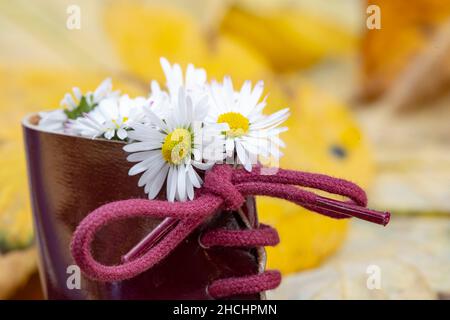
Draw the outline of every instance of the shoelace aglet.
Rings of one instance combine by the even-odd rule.
[[[390,212],[384,212],[371,209],[348,203],[332,199],[322,197],[318,197],[316,201],[318,206],[335,212],[354,217],[371,222],[379,224],[385,226],[389,223],[390,219]]]

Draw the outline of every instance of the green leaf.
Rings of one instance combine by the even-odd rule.
[[[75,109],[71,110],[67,110],[66,108],[65,112],[69,119],[75,119],[81,116],[85,113],[87,113],[94,109],[96,106],[96,104],[89,104],[85,96],[82,96],[78,105]]]

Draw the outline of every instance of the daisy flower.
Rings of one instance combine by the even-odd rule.
[[[129,170],[129,175],[142,174],[138,183],[140,187],[145,186],[145,191],[150,199],[154,199],[159,194],[166,180],[166,198],[172,202],[176,200],[183,201],[194,198],[194,188],[200,188],[203,181],[195,169],[204,170],[210,168],[212,164],[202,163],[201,149],[203,121],[208,112],[207,97],[194,104],[192,98],[186,94],[184,87],[180,87],[176,99],[166,100],[165,107],[175,111],[170,113],[163,119],[153,112],[151,107],[145,109],[150,123],[133,125],[133,130],[128,133],[129,138],[136,141],[123,147],[125,151],[131,153],[127,159],[131,162],[138,162]]]
[[[106,78],[93,92],[87,92],[84,96],[78,87],[74,87],[71,93],[66,93],[63,99],[61,100],[60,105],[63,109],[60,109],[49,112],[43,112],[39,113],[40,118],[39,127],[45,130],[59,132],[63,132],[65,128],[65,124],[68,119],[75,119],[88,112],[98,105],[98,103],[104,99],[119,96],[119,91],[112,91],[112,82],[110,78]]]
[[[87,92],[86,94],[82,94],[81,90],[75,86],[72,90],[73,94],[66,93],[63,99],[61,100],[60,105],[64,108],[66,113],[70,119],[75,119],[79,117],[84,113],[88,112],[95,108],[102,100],[110,98],[116,98],[120,95],[119,91],[112,91],[112,82],[111,78],[107,78],[92,92]]]
[[[222,84],[213,81],[210,87],[210,95],[211,107],[206,120],[207,123],[219,123],[224,124],[228,127],[223,133],[225,140],[225,149],[227,157],[232,157],[237,156],[237,163],[242,164],[247,171],[252,171],[252,165],[256,163],[259,157],[268,158],[272,157],[278,159],[282,154],[278,148],[284,147],[283,142],[277,136],[288,128],[284,127],[277,127],[288,118],[290,109],[286,108],[267,116],[261,113],[266,105],[265,99],[260,100],[264,86],[262,81],[258,82],[253,89],[250,81],[246,81],[238,92],[234,90],[232,82],[229,77],[225,77]]]
[[[171,64],[166,58],[162,57],[160,60],[161,66],[166,78],[166,85],[167,91],[163,90],[156,80],[151,81],[150,88],[150,98],[153,112],[163,118],[172,111],[166,108],[168,105],[166,100],[174,99],[176,102],[178,93],[182,86],[185,90],[185,94],[190,96],[194,103],[200,101],[206,94],[206,83],[207,77],[205,69],[196,68],[191,64],[188,65],[184,76],[183,71],[179,64]],[[172,105],[169,100],[169,105]]]
[[[66,93],[63,99],[61,100],[60,105],[66,109],[70,111],[76,108],[79,104],[80,100],[84,97],[86,98],[88,104],[93,105],[98,104],[101,100],[112,97],[116,97],[119,95],[119,91],[112,91],[112,82],[111,78],[107,78],[100,83],[100,85],[92,92],[90,91],[83,95],[81,91],[77,86],[72,89],[73,94]]]
[[[83,114],[83,116],[69,122],[67,126],[67,131],[83,136],[92,138],[103,137],[107,139],[113,139],[126,140],[128,137],[128,131],[132,124],[140,121],[143,117],[143,107],[150,102],[141,96],[131,100],[128,95],[123,95],[118,99],[114,97],[107,98],[101,101],[97,107],[88,113]]]

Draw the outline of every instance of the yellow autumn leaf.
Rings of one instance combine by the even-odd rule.
[[[168,6],[145,5],[132,2],[117,2],[105,8],[104,17],[106,33],[111,39],[128,71],[144,80],[155,79],[164,83],[164,79],[160,64],[160,57],[165,57],[184,66],[190,63],[203,67],[207,70],[210,78],[220,79],[225,75],[231,75],[236,83],[241,83],[247,79],[260,79],[270,72],[264,60],[257,52],[248,49],[241,45],[231,35],[222,35],[215,33],[207,34],[194,19],[191,15],[181,10]],[[127,21],[125,25],[116,22]]]
[[[356,37],[332,22],[326,20],[295,9],[274,9],[263,14],[238,6],[234,6],[229,9],[225,15],[221,24],[221,30],[225,33],[234,35],[246,45],[255,49],[263,56],[275,70],[280,72],[289,71],[295,71],[300,68],[309,66],[328,55],[347,53],[356,46]]]

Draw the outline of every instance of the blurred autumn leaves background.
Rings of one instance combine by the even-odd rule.
[[[148,92],[150,79],[164,80],[159,64],[160,55],[184,65],[190,62],[207,69],[209,77],[219,79],[228,74],[240,84],[247,79],[265,81],[270,112],[288,105],[292,111],[288,131],[282,138],[288,143],[281,166],[347,178],[366,187],[373,207],[392,210],[394,227],[390,235],[393,245],[412,256],[423,249],[431,265],[416,266],[442,274],[438,281],[425,275],[423,287],[401,286],[415,292],[428,292],[425,297],[436,298],[449,292],[449,258],[450,166],[449,97],[450,73],[450,2],[443,0],[377,0],[221,1],[205,0],[173,1],[0,0],[0,208],[0,298],[10,297],[35,271],[35,253],[32,242],[32,227],[20,122],[27,113],[57,108],[60,100],[73,85],[83,90],[92,89],[105,77],[112,76],[115,87],[134,95]],[[366,227],[329,219],[275,199],[258,199],[260,220],[277,226],[283,240],[279,247],[268,249],[269,265],[291,275],[275,297],[294,298],[322,298],[314,286],[304,287],[310,294],[288,285],[307,278],[295,278],[298,271],[316,267],[340,247],[350,231],[350,243],[381,241],[389,231]],[[72,30],[66,27],[69,5],[78,5],[81,15],[81,28]],[[322,269],[320,291],[342,283],[342,272],[335,278]],[[375,12],[370,5],[378,5],[381,29],[368,29],[366,23]],[[391,262],[397,252],[379,246],[370,250]],[[368,293],[347,293],[339,291],[334,298],[363,297]],[[437,246],[420,247],[429,234],[442,236],[433,239]],[[350,260],[343,251],[329,261]],[[369,298],[391,298],[388,291],[380,295],[368,295]],[[418,236],[418,243],[405,247],[405,241],[414,242]],[[357,247],[355,254],[364,252],[367,248]],[[443,265],[444,270],[432,268]]]

